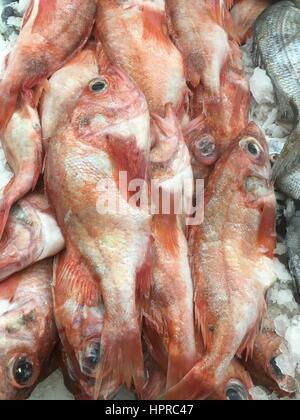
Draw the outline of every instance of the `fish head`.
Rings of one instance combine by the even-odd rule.
[[[273,193],[273,187],[271,183],[271,166],[269,160],[268,147],[267,142],[261,130],[257,127],[255,123],[250,123],[246,129],[242,131],[237,140],[229,150],[225,158],[225,166],[231,169],[232,177],[236,179],[237,182],[244,186],[246,193],[252,195],[254,199],[269,195],[272,190]]]
[[[249,374],[243,366],[237,359],[233,359],[225,375],[223,383],[214,394],[211,395],[210,399],[223,400],[250,400],[252,399],[250,391],[254,386],[251,378]]]
[[[295,378],[283,373],[280,367],[280,364],[277,359],[281,356],[284,345],[284,341],[276,332],[272,321],[264,318],[261,330],[257,334],[254,346],[254,350],[252,360],[247,361],[247,366],[256,383],[258,383],[284,396],[295,392],[296,390]]]
[[[0,242],[0,279],[3,279],[27,266],[28,264],[33,262],[35,257],[38,255],[40,243],[39,238],[41,234],[41,230],[39,221],[35,215],[34,210],[25,199],[16,204],[12,209],[4,232]]]
[[[42,279],[44,283],[37,286],[36,282],[26,276],[22,274],[17,274],[0,284],[0,400],[24,399],[28,397],[33,389],[40,380],[56,342],[56,330],[53,317],[52,304],[49,284],[43,275]],[[32,268],[26,274],[30,276]]]
[[[101,74],[97,77],[90,80],[83,90],[76,104],[72,118],[72,125],[78,132],[81,136],[86,136],[104,133],[113,127],[116,127],[133,120],[137,121],[138,117],[148,114],[148,109],[146,100],[144,96],[134,83],[120,68],[105,61],[103,65],[100,65]]]
[[[219,156],[216,139],[206,123],[206,118],[201,112],[200,115],[194,119],[190,121],[187,125],[183,127],[183,132],[184,138],[190,153],[191,161],[195,179],[206,179],[209,175],[214,163],[218,160]]]
[[[78,270],[81,270],[78,281],[72,285],[66,282],[63,275],[66,269],[67,264],[71,264],[67,253],[62,253],[56,260],[56,273],[55,280],[52,291],[54,300],[54,309],[56,321],[63,348],[63,359],[64,372],[68,377],[71,383],[78,383],[77,392],[82,393],[93,400],[95,382],[100,363],[101,341],[104,318],[104,307],[101,298],[98,284],[93,281],[93,277],[85,266],[78,266]]]

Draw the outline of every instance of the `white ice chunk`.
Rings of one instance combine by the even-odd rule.
[[[296,317],[293,321],[292,325],[288,328],[285,337],[288,344],[288,347],[291,354],[299,364],[300,362],[300,317]]]
[[[287,248],[285,244],[283,243],[277,243],[276,249],[275,250],[275,254],[281,256],[281,255],[285,255],[287,252]],[[287,274],[289,274],[288,271]],[[290,275],[289,276],[290,278]]]
[[[274,319],[274,324],[276,333],[280,336],[283,337],[285,337],[286,332],[290,325],[290,321],[287,315],[285,314],[281,314]]]
[[[294,360],[289,354],[290,353],[281,353],[276,359],[276,363],[278,367],[284,375],[292,376],[294,379],[295,375],[296,364]]]
[[[274,97],[274,91],[272,83],[265,70],[259,68],[255,68],[253,75],[250,79],[250,86],[251,92],[255,100],[259,104],[273,104],[275,100]]]
[[[273,269],[277,277],[282,283],[286,283],[292,281],[292,279],[291,275],[286,268],[284,264],[283,264],[276,258],[274,258],[273,261]]]
[[[269,400],[267,392],[262,388],[258,386],[256,386],[249,391],[254,401],[255,400]]]
[[[10,16],[7,21],[8,26],[14,26],[19,28],[22,24],[22,18],[13,16]]]

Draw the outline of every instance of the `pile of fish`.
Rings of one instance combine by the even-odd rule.
[[[299,359],[287,360],[293,325],[299,331],[300,251],[300,224],[299,201],[300,145],[299,133],[300,1],[244,0],[32,0],[25,11],[26,2],[2,1],[0,30],[5,44],[15,43],[4,62],[0,85],[0,135],[3,152],[3,189],[0,199],[0,399],[27,399],[36,386],[59,367],[66,386],[76,399],[113,399],[124,385],[137,399],[185,399],[250,400],[272,393],[277,398],[297,398],[297,373],[300,363],[300,341],[295,346]],[[291,325],[278,308],[280,292],[283,300],[289,292]],[[282,128],[284,139],[269,138],[270,117],[278,133]],[[250,50],[257,69],[242,56]],[[257,74],[268,88],[262,91]],[[272,107],[280,110],[282,115],[272,114]],[[289,265],[292,277],[286,271],[284,265]]]

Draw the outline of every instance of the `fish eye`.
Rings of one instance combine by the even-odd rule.
[[[227,388],[226,391],[226,396],[227,400],[235,401],[242,400],[248,400],[248,397],[247,392],[244,387],[241,383],[230,383]]]
[[[89,87],[90,85],[90,90],[95,93],[101,93],[105,91],[107,89],[108,85],[107,81],[105,79],[101,78],[98,78],[91,81]]]
[[[211,136],[207,135],[199,140],[195,143],[195,146],[204,157],[207,157],[213,154],[215,150],[215,144],[214,140]]]
[[[31,385],[31,380],[33,376],[34,369],[34,365],[32,361],[28,358],[24,356],[19,358],[15,361],[13,368],[13,376],[16,383],[20,386],[24,387],[30,385]]]
[[[193,154],[195,158],[198,162],[205,162],[209,163],[216,158],[216,146],[215,141],[213,137],[207,134],[198,139],[192,144]]]
[[[86,348],[82,357],[82,362],[81,364],[83,373],[89,376],[93,376],[93,374],[99,363],[100,359],[100,343],[90,343]]]
[[[260,157],[263,153],[263,150],[261,146],[257,141],[255,138],[249,137],[245,139],[243,139],[241,140],[239,144],[240,144],[240,147],[246,151],[252,158],[256,159]]]
[[[270,364],[272,371],[274,374],[278,379],[284,379],[284,375],[278,365],[277,364],[276,359],[275,357],[270,360]]]
[[[254,155],[252,156],[256,156],[260,153],[260,149],[259,148],[255,143],[249,142],[247,146],[247,148],[250,154]]]

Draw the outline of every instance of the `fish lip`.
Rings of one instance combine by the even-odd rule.
[[[270,170],[266,168],[264,168],[260,170],[254,170],[250,171],[249,176],[251,177],[255,177],[262,180],[266,181],[268,187],[271,187],[272,183],[272,180]]]

